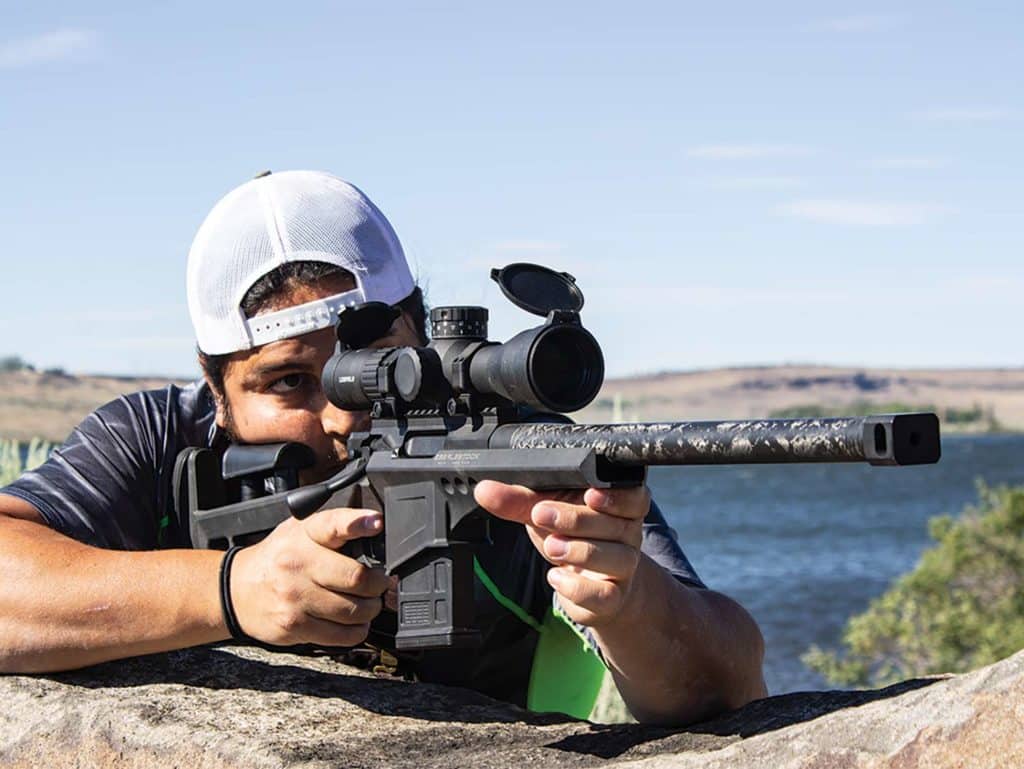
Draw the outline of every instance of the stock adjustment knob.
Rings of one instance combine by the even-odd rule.
[[[433,308],[430,313],[431,326],[433,339],[474,339],[485,340],[487,336],[487,329],[489,313],[487,308],[474,306],[448,306]]]

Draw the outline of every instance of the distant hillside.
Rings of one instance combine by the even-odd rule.
[[[167,386],[171,380],[159,378],[141,378],[73,375],[62,373],[23,370],[0,373],[0,438],[23,440],[39,437],[61,443],[70,432],[90,411],[124,393]]]
[[[688,419],[747,418],[775,416],[828,415],[924,409],[935,409],[944,420],[944,430],[1024,430],[1024,369],[935,369],[923,370],[847,368],[816,366],[782,366],[718,369],[609,380],[593,405],[573,416],[579,421],[652,421]]]
[[[572,416],[579,422],[647,421],[839,414],[929,408],[939,411],[945,430],[1024,430],[1024,369],[943,369],[925,370],[871,369],[806,366],[781,366],[720,369],[608,380],[594,405]],[[0,373],[0,438],[30,439],[37,436],[60,442],[91,409],[127,392],[165,386],[169,380],[154,378],[125,378],[17,371]]]

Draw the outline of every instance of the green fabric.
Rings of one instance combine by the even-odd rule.
[[[564,615],[549,608],[544,620],[534,657],[527,697],[527,708],[534,712],[559,712],[586,720],[591,714],[604,679],[606,668],[596,652],[578,630]]]
[[[559,712],[586,720],[592,711],[603,682],[606,669],[603,662],[587,640],[573,623],[561,613],[549,607],[542,624],[512,600],[504,595],[474,557],[474,573],[495,600],[522,621],[538,632],[539,637],[533,660],[527,698],[527,708],[534,712]]]
[[[502,594],[497,586],[485,571],[478,560],[474,557],[473,564],[475,573],[477,577],[496,601],[523,622],[539,632],[542,632],[542,627],[532,616],[513,601]]]
[[[169,515],[165,515],[158,521],[158,532],[157,536],[158,542],[158,546],[163,546],[165,538],[170,521]]]

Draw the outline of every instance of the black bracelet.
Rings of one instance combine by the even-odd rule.
[[[246,634],[241,627],[234,609],[230,591],[230,578],[231,568],[234,558],[243,546],[234,545],[227,550],[222,560],[220,570],[220,599],[223,618],[233,640],[270,651],[295,653],[314,648],[310,645],[286,646],[281,646],[265,643]]]
[[[236,545],[229,548],[223,557],[220,569],[220,597],[222,613],[225,623],[233,639],[251,644],[262,645],[259,641],[249,636],[242,630],[233,606],[230,590],[230,580],[231,566],[235,556],[243,547]]]

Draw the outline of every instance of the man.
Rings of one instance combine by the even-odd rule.
[[[227,615],[233,613],[235,633],[273,645],[355,646],[388,599],[389,579],[338,552],[347,541],[381,532],[380,514],[356,507],[321,510],[302,521],[287,520],[227,565],[221,552],[191,550],[187,524],[172,511],[170,475],[178,451],[188,446],[297,441],[313,447],[318,463],[301,477],[305,483],[329,476],[345,463],[347,437],[367,424],[368,414],[341,411],[325,400],[318,374],[333,351],[333,319],[341,307],[370,299],[399,306],[403,313],[377,347],[425,343],[423,296],[415,285],[397,237],[382,213],[357,188],[324,173],[292,172],[260,176],[229,193],[211,212],[195,237],[188,263],[188,298],[205,379],[195,385],[127,395],[91,413],[46,464],[0,492],[0,670],[19,673],[63,670],[119,658],[229,640]],[[630,710],[639,720],[674,724],[692,721],[763,696],[762,641],[754,621],[736,602],[703,587],[645,488],[542,495],[525,488],[481,480],[476,489],[477,502],[494,515],[493,544],[477,553],[497,595],[477,590],[477,613],[485,643],[475,652],[428,652],[408,662],[419,679],[461,684],[523,704],[539,619],[552,600],[597,646]],[[227,592],[222,600],[219,580],[226,565]]]

